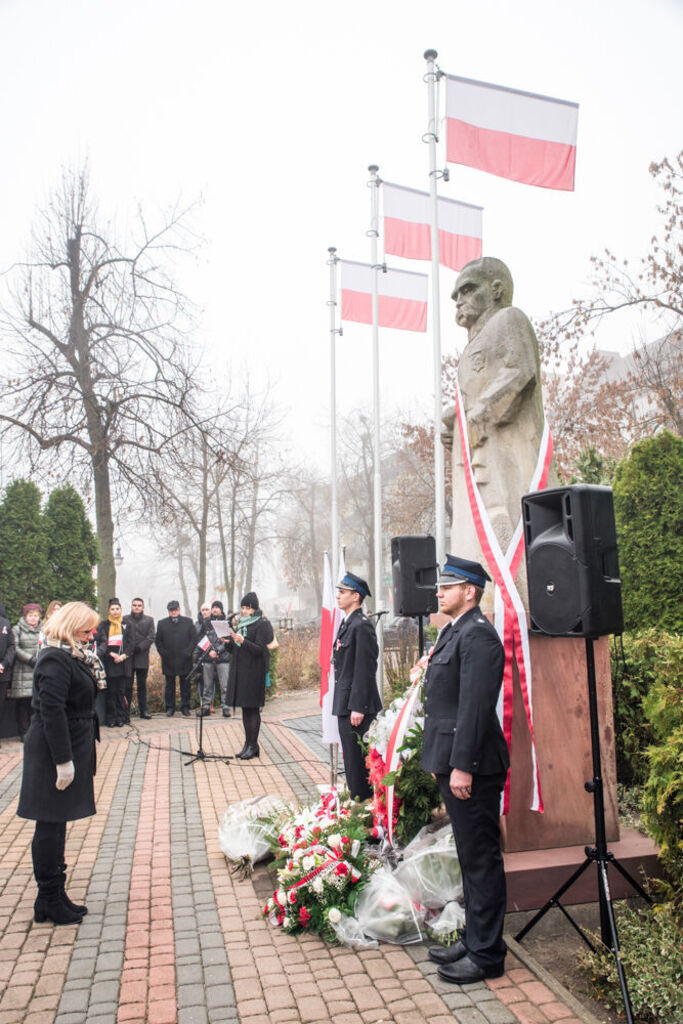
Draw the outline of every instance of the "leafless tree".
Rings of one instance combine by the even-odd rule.
[[[98,587],[101,604],[115,591],[114,538],[114,509],[133,488],[139,496],[147,493],[149,456],[158,455],[191,415],[192,372],[186,356],[185,335],[188,325],[188,303],[177,289],[169,268],[193,246],[188,210],[174,209],[152,226],[141,212],[127,242],[118,243],[113,225],[99,226],[97,212],[90,197],[87,170],[65,173],[60,187],[40,216],[28,260],[12,267],[0,327],[7,368],[0,383],[0,431],[38,474],[57,465],[88,491],[92,486],[99,548]]]

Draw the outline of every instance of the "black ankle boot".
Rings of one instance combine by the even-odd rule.
[[[76,904],[70,899],[65,890],[67,864],[62,864],[61,866],[59,891],[63,903],[73,912],[82,916],[84,916],[88,913],[88,909],[86,905],[80,905]]]
[[[242,753],[238,755],[242,760],[251,759],[260,756],[260,750],[258,744],[249,744]]]
[[[62,900],[60,892],[60,881],[59,876],[48,880],[38,882],[38,896],[34,904],[34,920],[38,923],[50,921],[57,925],[80,924],[82,920],[82,915],[72,910]]]

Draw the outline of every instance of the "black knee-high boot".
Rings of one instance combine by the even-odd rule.
[[[34,920],[39,923],[49,920],[58,925],[81,923],[82,915],[70,909],[62,899],[61,892],[61,868],[63,852],[63,838],[62,823],[44,822],[37,822],[32,845],[32,854],[35,878],[38,885],[38,896],[34,905]]]
[[[261,720],[259,708],[243,708],[243,718],[246,742],[244,750],[238,756],[242,759],[249,759],[260,756],[260,752],[258,744],[258,739]]]
[[[64,861],[65,847],[66,823],[62,823],[60,842],[58,853],[60,876],[60,893],[62,900],[71,911],[82,916],[86,915],[88,912],[87,906],[76,904],[71,900],[65,890],[67,865]]]

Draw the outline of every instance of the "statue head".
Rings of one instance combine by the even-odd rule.
[[[513,283],[509,269],[502,261],[491,257],[484,257],[467,263],[457,278],[451,297],[456,305],[456,323],[471,331],[475,324],[483,318],[482,323],[500,309],[512,305]]]

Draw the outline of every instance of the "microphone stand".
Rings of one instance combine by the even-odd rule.
[[[198,747],[197,752],[184,762],[184,766],[188,766],[192,764],[196,761],[222,761],[226,763],[234,756],[230,755],[221,755],[205,753],[203,749],[203,726],[204,716],[202,712],[199,718],[199,726]],[[191,682],[208,657],[211,651],[215,649],[213,643],[210,648],[204,651],[189,674],[189,681]],[[203,704],[199,709],[203,712]]]

